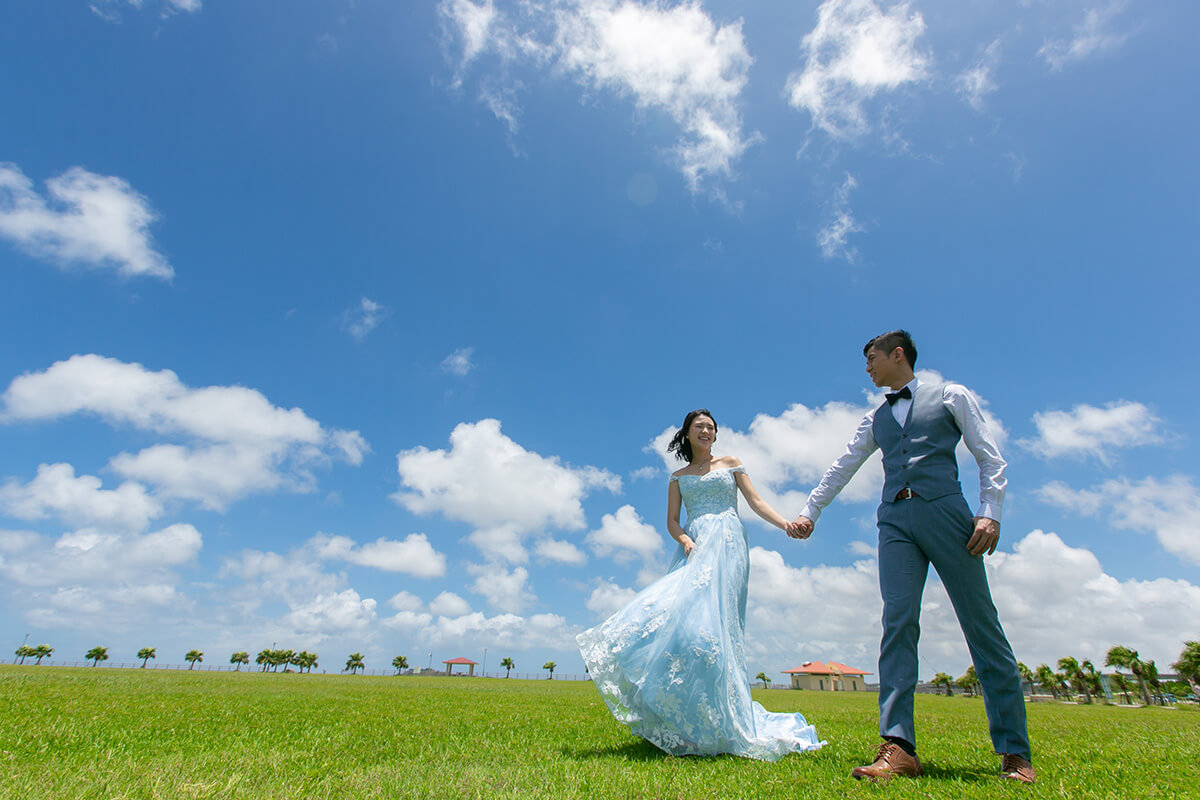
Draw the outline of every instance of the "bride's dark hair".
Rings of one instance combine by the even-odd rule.
[[[691,444],[687,437],[688,429],[697,416],[706,416],[712,420],[715,434],[718,425],[710,411],[704,408],[700,408],[689,412],[685,417],[682,427],[674,434],[667,447],[668,452],[674,453],[677,458],[691,463],[693,458]]]

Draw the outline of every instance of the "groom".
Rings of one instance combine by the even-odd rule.
[[[1000,514],[1006,485],[1005,464],[987,427],[976,398],[960,384],[925,384],[913,376],[917,353],[910,334],[899,329],[874,338],[865,345],[866,370],[877,387],[891,387],[885,402],[865,416],[843,455],[830,467],[787,532],[795,538],[808,538],[819,515],[876,449],[882,450],[884,471],[883,497],[877,513],[879,582],[883,599],[883,631],[879,664],[880,745],[874,763],[853,769],[853,777],[879,780],[923,774],[915,747],[913,698],[918,669],[919,612],[929,563],[937,570],[955,609],[981,684],[994,750],[1002,756],[1002,777],[1029,784],[1037,778],[1030,759],[1023,694],[1017,665],[991,599],[982,556],[994,552],[998,543]],[[955,449],[961,437],[980,470],[980,508],[973,518],[959,484]]]

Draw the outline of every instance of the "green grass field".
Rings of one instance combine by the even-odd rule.
[[[1028,711],[1040,782],[1035,788],[1011,785],[996,778],[998,759],[989,752],[982,701],[918,695],[917,712],[926,777],[877,786],[850,780],[849,770],[874,752],[876,720],[875,695],[757,690],[754,696],[772,711],[801,710],[831,744],[817,753],[792,755],[774,765],[735,758],[671,758],[632,736],[611,718],[590,682],[203,672],[0,666],[0,798],[724,798],[897,798],[1054,797],[1171,798],[1200,797],[1199,714],[1193,709],[1130,708],[1036,703]]]

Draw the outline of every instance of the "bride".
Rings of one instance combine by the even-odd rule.
[[[749,568],[747,532],[737,514],[737,490],[760,517],[785,531],[789,523],[759,497],[738,458],[712,456],[718,428],[710,411],[699,409],[689,413],[667,449],[689,464],[670,476],[667,527],[679,546],[667,574],[635,596],[632,601],[604,622],[576,637],[589,673],[616,719],[667,753],[675,755],[712,755],[726,753],[773,762],[791,752],[818,749],[823,743],[800,713],[771,713],[752,700],[744,654],[744,632]],[[681,505],[687,509],[687,526],[679,525]]]

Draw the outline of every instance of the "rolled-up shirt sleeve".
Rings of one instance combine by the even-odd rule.
[[[809,518],[815,523],[822,512],[853,477],[861,466],[878,448],[873,435],[873,423],[875,410],[871,410],[863,419],[843,454],[829,467],[818,485],[811,493],[801,515]]]
[[[977,516],[988,518],[999,522],[1007,484],[1005,474],[1006,464],[991,433],[977,399],[966,387],[958,384],[946,384],[943,394],[943,403],[952,414],[962,434],[964,443],[978,464],[980,484],[980,502]]]

